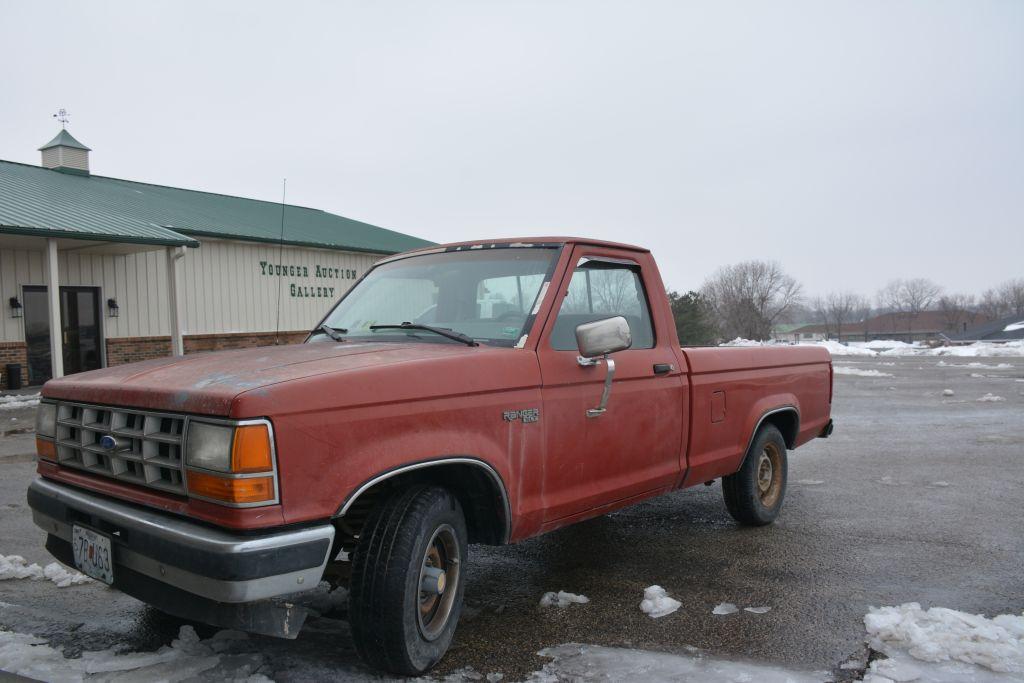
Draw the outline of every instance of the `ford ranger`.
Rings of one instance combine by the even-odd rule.
[[[401,674],[420,674],[438,663],[450,645],[463,603],[468,543],[511,544],[669,492],[721,479],[727,511],[742,525],[767,525],[778,516],[786,491],[788,451],[831,432],[832,368],[830,354],[822,348],[681,348],[662,280],[648,249],[577,238],[529,238],[429,247],[380,260],[337,302],[303,344],[208,353],[160,359],[77,374],[45,383],[37,423],[38,475],[27,492],[35,523],[47,533],[46,547],[58,560],[174,616],[294,639],[307,612],[293,597],[325,581],[348,587],[352,638],[361,657],[371,666]]]

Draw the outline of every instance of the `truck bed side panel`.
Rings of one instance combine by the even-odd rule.
[[[691,366],[692,424],[688,454],[688,472],[683,486],[689,486],[733,473],[738,469],[757,425],[765,414],[778,408],[793,407],[799,415],[799,430],[795,445],[801,445],[817,435],[829,420],[829,369],[831,360],[827,350],[811,347],[790,347],[786,348],[688,348],[683,351]]]

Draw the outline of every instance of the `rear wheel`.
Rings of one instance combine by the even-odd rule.
[[[787,457],[785,440],[775,425],[765,425],[758,431],[739,471],[722,479],[722,485],[726,506],[731,516],[742,525],[761,526],[771,523],[777,516],[782,506],[785,495],[787,478]]]
[[[466,557],[467,541],[466,524],[459,502],[448,490],[436,486],[419,486],[399,492],[376,510],[367,521],[353,555],[350,601],[350,624],[357,651],[368,665],[397,674],[413,676],[423,674],[439,662],[451,643],[462,606],[463,594],[462,566]]]

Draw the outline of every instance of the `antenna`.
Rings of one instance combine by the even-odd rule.
[[[69,121],[69,114],[65,108],[60,108],[57,113],[51,115],[58,120],[62,124],[62,129],[66,129],[66,125]]]
[[[281,294],[281,290],[283,271],[283,254],[284,238],[287,179],[284,177],[283,181],[281,207],[281,220],[279,246],[278,269],[278,279],[277,304],[275,334],[275,345],[280,345]]]

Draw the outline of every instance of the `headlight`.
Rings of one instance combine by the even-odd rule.
[[[234,434],[234,426],[213,424],[196,421],[191,421],[189,425],[186,444],[186,463],[191,466],[222,472],[230,472],[232,445]]]
[[[55,437],[56,425],[56,404],[52,403],[41,402],[38,406],[36,417],[36,435],[51,438]]]
[[[277,482],[270,424],[265,420],[244,421],[236,424],[215,423],[194,419],[189,422],[185,448],[188,494],[192,496],[235,506],[265,505],[277,502]]]
[[[57,462],[57,454],[55,442],[57,408],[55,403],[42,402],[38,405],[36,417],[36,442],[37,454],[40,459]]]

